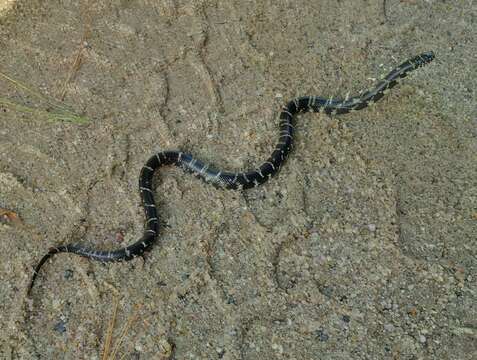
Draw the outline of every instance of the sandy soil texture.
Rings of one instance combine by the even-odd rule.
[[[11,9],[15,2],[15,0],[0,0],[0,14],[4,15],[2,13],[7,11]]]
[[[120,342],[122,328],[129,322],[115,358],[148,359],[477,359],[477,203],[476,4],[469,0],[238,1],[182,0],[51,1],[21,0],[0,12],[0,74],[0,87],[0,265],[0,359],[102,359],[115,301],[119,301],[111,348]],[[296,95],[344,96],[371,87],[375,80],[409,57],[428,50],[436,51],[436,61],[410,76],[372,108],[339,117],[310,113],[298,116],[295,148],[279,175],[261,187],[244,192],[219,190],[175,168],[164,168],[156,176],[155,195],[162,222],[158,244],[142,259],[105,265],[70,255],[58,256],[44,266],[30,298],[25,295],[32,268],[50,246],[75,242],[103,249],[119,248],[141,236],[144,218],[137,189],[138,172],[149,155],[161,149],[182,149],[222,169],[247,169],[260,163],[271,153],[277,140],[278,109]],[[57,105],[71,107],[80,118],[57,119]]]

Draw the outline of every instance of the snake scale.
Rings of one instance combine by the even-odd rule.
[[[146,218],[143,236],[134,243],[123,248],[111,251],[92,249],[79,244],[60,245],[49,249],[36,266],[28,290],[29,294],[42,265],[52,256],[59,253],[71,253],[102,262],[121,261],[126,261],[141,255],[152,247],[157,237],[159,221],[153,194],[152,182],[155,171],[162,166],[171,165],[179,166],[216,186],[229,189],[245,189],[254,187],[264,183],[271,177],[277,173],[289,154],[292,146],[294,127],[294,116],[301,112],[322,112],[330,115],[347,113],[353,111],[362,109],[382,98],[387,91],[395,86],[401,78],[406,77],[408,73],[434,60],[434,53],[431,51],[423,53],[404,62],[393,70],[370,90],[363,92],[356,96],[343,99],[324,98],[313,96],[300,97],[290,101],[284,106],[280,115],[279,130],[279,140],[274,150],[268,159],[256,169],[245,172],[230,172],[218,170],[186,153],[179,151],[164,151],[157,153],[150,157],[140,171],[139,182],[139,187]]]

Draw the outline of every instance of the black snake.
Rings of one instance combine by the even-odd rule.
[[[51,256],[62,252],[76,254],[91,259],[103,262],[130,260],[135,257],[141,255],[153,245],[157,237],[159,220],[154,200],[152,185],[153,175],[160,166],[173,165],[179,166],[208,182],[220,187],[230,189],[245,189],[260,185],[277,173],[291,150],[294,128],[294,115],[305,111],[322,112],[330,115],[347,113],[356,110],[362,109],[378,100],[402,78],[412,71],[430,62],[435,58],[433,51],[423,53],[404,62],[393,70],[373,88],[356,96],[343,99],[324,98],[313,96],[299,97],[289,102],[283,109],[280,115],[280,132],[279,141],[271,155],[264,163],[254,170],[236,173],[218,170],[186,153],[179,151],[165,151],[157,153],[149,158],[141,170],[139,178],[139,187],[146,218],[144,234],[138,241],[123,248],[111,251],[91,249],[79,244],[62,245],[50,248],[48,252],[35,267],[28,291],[32,289],[34,282],[41,267]]]

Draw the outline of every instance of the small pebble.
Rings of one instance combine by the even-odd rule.
[[[319,340],[323,342],[328,341],[329,337],[322,329],[316,331],[316,335],[318,336]]]
[[[115,233],[115,240],[117,243],[121,243],[124,242],[125,235],[125,231],[124,230],[120,230]]]
[[[419,341],[422,343],[425,343],[427,340],[425,336],[424,335],[420,335],[419,337]]]
[[[65,333],[66,331],[66,323],[62,320],[61,320],[54,326],[54,330],[60,333]]]
[[[272,349],[281,354],[282,352],[283,354],[283,349],[282,345],[274,343],[272,345]]]
[[[184,282],[185,281],[188,279],[189,279],[190,275],[191,274],[185,273],[184,272],[181,276],[181,278]]]
[[[237,302],[235,298],[231,296],[230,295],[227,299],[227,304],[230,304],[237,305]]]
[[[390,300],[383,300],[381,303],[381,304],[383,308],[383,310],[391,310],[393,306],[392,305],[392,301]]]
[[[331,297],[333,293],[333,289],[332,288],[327,286],[324,286],[320,288],[320,292],[327,297]]]
[[[69,269],[66,269],[64,272],[64,278],[68,280],[69,278],[70,280],[73,276],[73,270]]]

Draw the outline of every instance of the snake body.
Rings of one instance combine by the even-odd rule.
[[[257,168],[246,172],[230,172],[218,170],[186,153],[179,151],[165,151],[157,153],[150,157],[140,171],[139,182],[139,188],[146,218],[143,236],[134,243],[123,248],[110,251],[92,249],[79,244],[60,245],[49,249],[36,266],[30,284],[29,293],[42,266],[52,256],[59,253],[73,253],[99,262],[127,261],[141,255],[152,247],[157,237],[159,221],[153,193],[152,182],[155,171],[162,166],[171,165],[179,166],[216,186],[229,189],[245,189],[254,187],[264,183],[271,177],[277,173],[288,156],[292,146],[294,129],[294,116],[301,112],[322,112],[330,115],[347,113],[353,111],[362,109],[382,98],[387,91],[395,86],[401,78],[406,77],[408,73],[434,60],[434,52],[425,52],[404,62],[393,70],[373,88],[356,96],[343,99],[324,98],[313,96],[299,97],[289,102],[284,106],[280,115],[279,129],[280,133],[278,142],[270,157]]]

